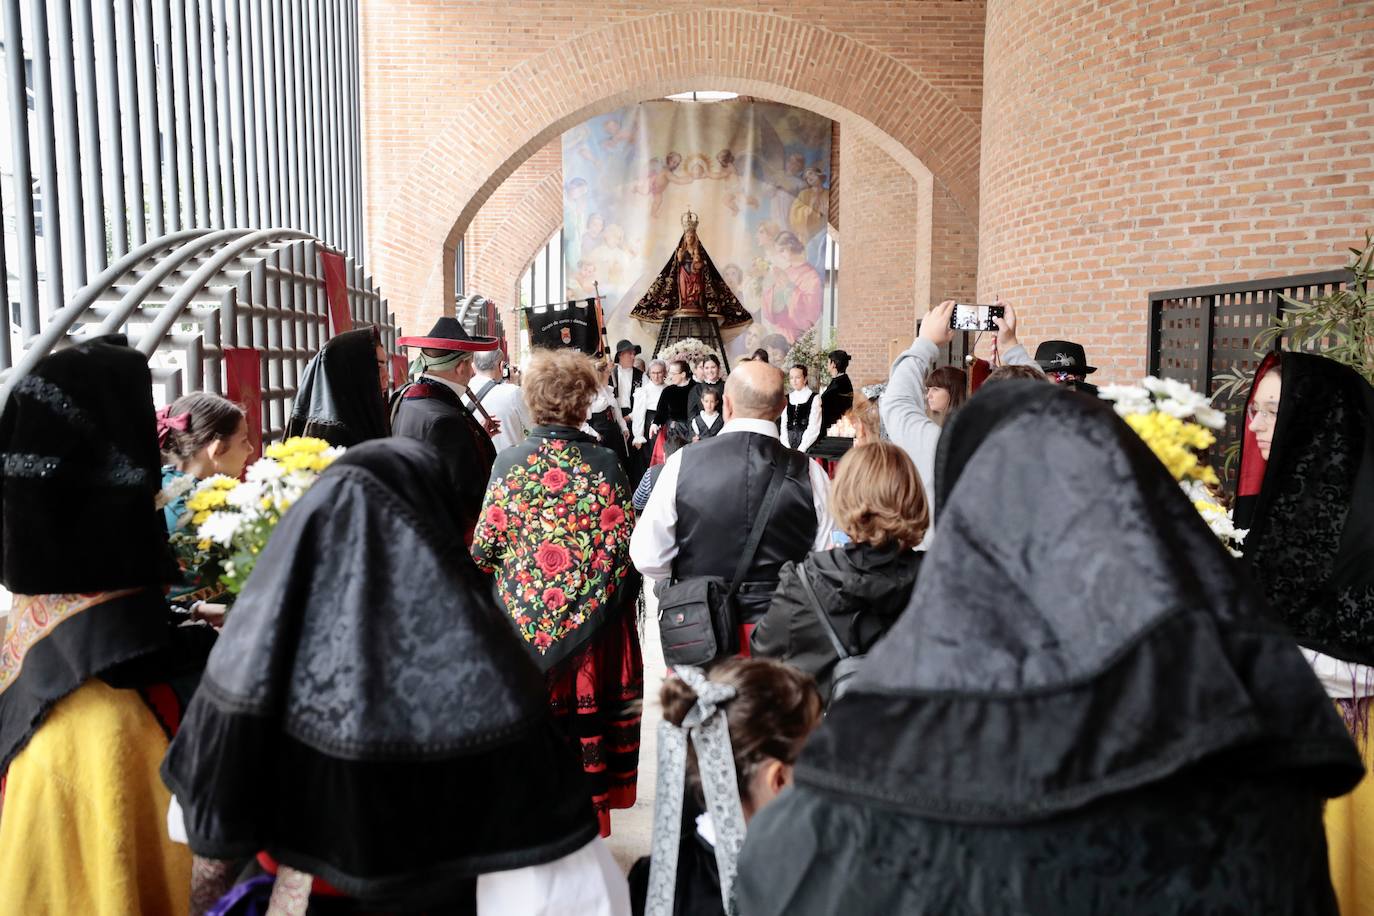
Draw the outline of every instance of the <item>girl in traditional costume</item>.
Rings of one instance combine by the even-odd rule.
[[[180,722],[183,702],[194,691],[215,633],[206,625],[175,627],[163,596],[164,587],[180,580],[156,502],[160,467],[147,359],[118,335],[82,342],[46,357],[13,386],[0,421],[3,475],[0,479],[0,578],[14,595],[0,654],[0,909],[17,913],[187,913],[192,864],[191,851],[171,841],[165,828],[170,796],[158,777],[158,766]]]
[[[1247,420],[1242,442],[1235,523],[1249,532],[1243,544],[1246,561],[1272,607],[1298,640],[1305,656],[1352,731],[1367,767],[1374,763],[1369,724],[1374,698],[1374,388],[1353,369],[1316,355],[1286,352],[1269,356],[1261,363],[1247,406]],[[1343,913],[1374,911],[1374,781],[1367,776],[1352,793],[1327,803],[1325,816],[1332,877]]]

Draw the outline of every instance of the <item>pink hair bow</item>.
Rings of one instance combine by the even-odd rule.
[[[190,412],[172,416],[170,406],[166,406],[156,411],[156,426],[159,446],[165,446],[168,438],[172,431],[184,432],[190,427]]]

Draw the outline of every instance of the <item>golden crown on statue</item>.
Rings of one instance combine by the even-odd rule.
[[[682,215],[681,222],[684,230],[694,231],[698,228],[699,222],[699,216],[690,209]]]

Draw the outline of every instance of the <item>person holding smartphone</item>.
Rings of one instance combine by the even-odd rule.
[[[951,299],[942,302],[925,316],[912,346],[900,354],[893,365],[889,383],[880,402],[880,415],[890,440],[906,451],[914,463],[928,497],[933,497],[935,452],[942,428],[930,414],[927,404],[926,380],[943,348],[951,341],[955,332],[949,324],[956,302]],[[997,326],[997,342],[1003,364],[1010,365],[1035,365],[1028,352],[1020,345],[1016,335],[1017,319],[1012,304],[998,300],[1004,309],[1003,315],[992,318]]]

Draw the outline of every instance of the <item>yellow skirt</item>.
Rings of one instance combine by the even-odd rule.
[[[189,909],[192,855],[189,848],[168,839],[166,817],[170,795],[159,779],[158,767],[169,743],[153,715],[135,691],[114,689],[94,678],[54,707],[29,743],[10,763],[4,807],[0,812],[0,916],[40,914],[78,914],[92,916],[183,916]]]
[[[1351,793],[1326,802],[1324,821],[1326,830],[1331,877],[1343,916],[1374,915],[1374,774],[1374,741],[1367,737],[1359,743],[1367,774]]]

